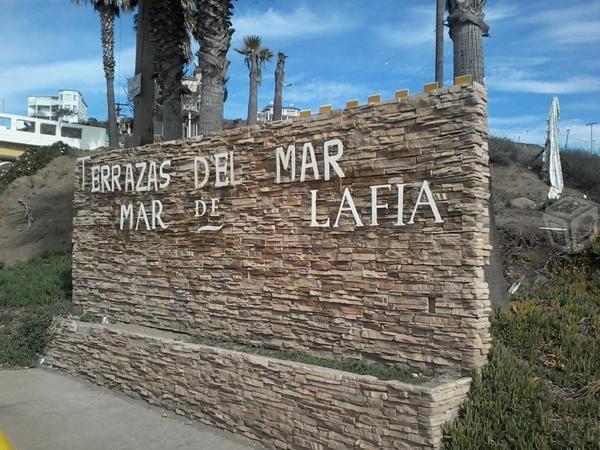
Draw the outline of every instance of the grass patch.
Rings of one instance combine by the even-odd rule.
[[[427,378],[421,374],[417,376],[413,375],[413,372],[394,367],[378,364],[346,359],[332,359],[317,357],[303,352],[297,351],[279,350],[241,344],[229,341],[225,341],[203,336],[191,336],[192,343],[217,347],[284,360],[296,362],[338,370],[357,374],[373,376],[383,380],[396,380],[415,383],[427,381]]]
[[[72,310],[71,299],[71,256],[63,254],[38,258],[5,271],[0,271],[0,367],[18,367],[35,365],[40,354],[42,354],[47,342],[47,330],[54,315],[66,315]]]
[[[504,206],[509,207],[511,201],[517,198],[522,197],[522,194],[498,188],[499,189],[494,189],[492,193],[496,200],[497,201],[504,204]]]
[[[600,254],[597,245],[580,254],[574,255],[559,263],[553,268],[554,278],[552,286],[524,293],[514,300],[510,311],[499,311],[492,329],[495,340],[489,363],[474,381],[469,400],[463,406],[460,419],[446,427],[445,449],[578,449],[597,448],[600,441]]]

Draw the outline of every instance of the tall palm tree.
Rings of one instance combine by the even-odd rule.
[[[448,12],[448,24],[450,28],[449,33],[454,45],[454,76],[471,75],[476,82],[483,83],[484,77],[484,70],[482,36],[488,36],[489,30],[488,26],[484,21],[485,15],[483,12],[483,8],[487,0],[448,0],[447,4]]]
[[[115,19],[121,11],[130,11],[137,5],[137,0],[88,0],[99,14],[101,26],[101,39],[103,54],[103,66],[106,80],[109,144],[111,148],[115,148],[119,146],[118,137],[118,129],[116,115],[114,88],[115,59],[114,56],[114,27]],[[78,4],[85,0],[73,0]]]
[[[188,36],[185,24],[185,17],[184,8],[181,0],[165,0],[157,1],[150,1],[150,23],[152,27],[152,39],[155,49],[156,79],[158,90],[157,103],[162,115],[163,130],[162,135],[165,140],[182,138],[183,124],[181,102],[181,97],[185,92],[182,82],[184,67],[187,61],[186,52]]]
[[[193,4],[191,14],[193,18],[193,25],[192,34],[199,44],[198,59],[198,64],[201,74],[201,86],[199,116],[199,132],[203,134],[221,130],[223,125],[223,112],[226,95],[225,87],[229,62],[226,58],[227,53],[230,47],[231,38],[233,31],[231,20],[233,5],[231,0],[184,0]]]
[[[154,141],[155,84],[154,54],[155,50],[152,38],[151,12],[154,8],[153,4],[161,0],[139,0],[138,10],[136,18],[136,55],[135,72],[140,78],[140,93],[133,98],[134,109],[133,134],[128,146],[136,146],[149,144]]]
[[[282,93],[284,81],[285,76],[284,67],[286,56],[283,52],[279,52],[275,74],[275,86],[274,101],[273,116],[273,120],[282,120]]]
[[[244,36],[243,42],[244,46],[234,50],[245,56],[245,63],[249,70],[250,85],[249,90],[248,115],[247,122],[248,125],[255,125],[257,122],[257,103],[258,87],[261,81],[263,66],[274,56],[271,50],[262,46],[262,42],[260,36],[254,35]]]

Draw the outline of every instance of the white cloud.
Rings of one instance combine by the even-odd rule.
[[[267,11],[233,15],[233,25],[237,37],[255,34],[259,35],[264,39],[281,39],[292,38],[296,40],[311,38],[318,35],[329,35],[354,28],[357,24],[355,20],[338,12],[326,12],[321,10],[318,14],[304,7],[299,7],[288,13],[281,13],[270,7]]]
[[[531,124],[539,122],[540,118],[539,116],[529,115],[524,116],[504,117],[489,117],[489,124],[491,128],[500,127],[507,127],[531,125]]]
[[[291,86],[286,90],[285,95],[286,101],[297,103],[299,107],[307,107],[311,104],[338,104],[364,95],[365,92],[371,92],[364,85],[345,82],[340,82],[321,80],[323,81],[313,81],[305,83],[300,82]]]
[[[502,4],[494,4],[494,5],[485,9],[485,21],[491,22],[505,19],[516,16],[519,11],[516,5]]]
[[[551,9],[534,14],[521,20],[524,23],[535,25],[541,28],[539,36],[550,44],[554,43],[565,45],[573,45],[600,42],[600,1],[591,1],[584,4],[572,5],[567,7],[555,9]]]
[[[434,43],[435,37],[435,8],[415,8],[408,9],[403,16],[403,20],[390,24],[383,25],[377,28],[376,33],[381,40],[386,44],[394,47],[405,48]]]
[[[600,20],[580,20],[570,23],[557,23],[552,27],[543,32],[547,39],[554,41],[561,44],[581,44],[599,42],[600,40]]]
[[[78,89],[86,96],[90,96],[97,90],[105,91],[105,81],[101,57],[58,61],[45,64],[23,64],[0,68],[0,97],[5,98],[7,112],[19,112],[25,104],[27,95],[44,92],[48,95],[54,95],[58,89]],[[135,55],[135,47],[123,49],[121,56],[122,66],[116,69],[116,74],[130,74],[134,73]],[[118,84],[121,80],[116,79],[116,95],[120,94]]]
[[[537,77],[530,73],[520,70],[509,68],[498,68],[485,80],[490,89],[500,91],[558,95],[559,94],[596,93],[600,92],[600,77],[594,76],[570,76],[560,79],[549,80]]]
[[[65,88],[71,86],[75,89],[79,86],[88,87],[103,86],[105,81],[102,65],[102,58],[88,58],[60,61],[44,64],[17,65],[0,70],[0,84],[12,93],[26,93],[36,90]],[[135,48],[131,47],[122,51],[121,58],[122,66],[116,69],[116,73],[130,73],[134,72],[135,56]]]
[[[515,68],[532,67],[546,64],[552,60],[548,57],[511,55],[509,56],[491,56],[486,59],[486,64],[493,70],[497,70],[503,68]]]

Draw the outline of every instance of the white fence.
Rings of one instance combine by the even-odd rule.
[[[0,113],[0,142],[30,146],[48,146],[61,141],[73,147],[85,150],[91,150],[108,145],[107,140],[107,134],[105,128],[94,127],[64,122],[60,122],[23,116]]]

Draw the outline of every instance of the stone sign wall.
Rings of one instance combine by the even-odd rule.
[[[86,311],[107,316],[111,320],[263,346],[298,349],[323,356],[358,358],[387,362],[431,372],[456,372],[483,365],[489,344],[489,298],[483,270],[489,257],[488,218],[487,96],[483,88],[476,84],[449,88],[399,100],[366,105],[302,119],[228,131],[199,140],[172,142],[96,155],[79,160],[74,219],[74,302]]]

